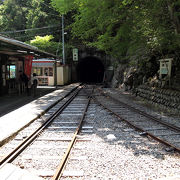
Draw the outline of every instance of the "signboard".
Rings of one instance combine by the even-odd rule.
[[[113,66],[109,66],[108,65],[107,70],[112,71],[114,70]]]
[[[168,75],[170,79],[171,75],[172,61],[174,59],[170,58],[168,59],[163,59],[159,60],[160,62],[160,80],[162,77],[162,75]]]
[[[168,74],[168,69],[166,68],[161,68],[161,69],[160,73],[163,74]]]
[[[31,76],[32,62],[33,56],[29,55],[25,57],[25,63],[24,72],[28,77],[30,80]]]
[[[78,61],[78,50],[79,49],[75,48],[73,50],[73,61]]]

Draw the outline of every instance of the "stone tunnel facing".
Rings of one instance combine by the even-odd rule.
[[[101,83],[103,81],[104,73],[104,66],[100,59],[97,58],[92,56],[88,56],[90,57],[86,57],[82,59],[81,59],[77,66],[77,71],[78,79],[80,82],[89,83]]]

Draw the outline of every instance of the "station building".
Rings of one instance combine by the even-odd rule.
[[[32,62],[33,58],[46,58],[57,59],[57,56],[54,55],[40,50],[37,47],[31,46],[23,42],[12,39],[2,36],[0,36],[0,96],[4,95],[9,93],[18,91],[19,83],[19,72],[23,72],[30,78],[31,74]],[[45,71],[47,70],[49,75],[51,76],[52,72],[52,68],[47,68],[49,69],[44,69]]]

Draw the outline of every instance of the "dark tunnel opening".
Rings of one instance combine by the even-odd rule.
[[[97,58],[92,56],[88,56],[80,60],[80,62],[78,64],[77,69],[78,79],[80,82],[91,83],[101,83],[103,81],[104,73],[104,66],[100,59]]]

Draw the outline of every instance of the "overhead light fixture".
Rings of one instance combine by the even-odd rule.
[[[17,50],[17,52],[22,53],[27,53],[27,51],[19,50]]]

